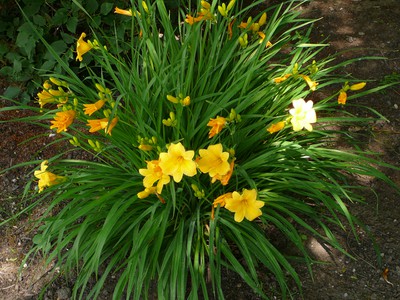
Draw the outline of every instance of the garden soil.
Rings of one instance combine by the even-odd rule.
[[[375,179],[358,177],[358,184],[369,188],[364,194],[366,204],[349,204],[349,210],[365,224],[365,228],[357,227],[358,240],[349,231],[335,230],[337,236],[353,259],[329,249],[310,237],[306,242],[310,252],[320,262],[312,265],[313,277],[301,263],[294,263],[301,278],[303,295],[297,292],[294,284],[294,299],[400,299],[400,200],[394,189]],[[359,60],[339,71],[364,80],[369,80],[368,87],[400,80],[400,0],[315,0],[298,8],[306,17],[321,18],[314,26],[311,43],[326,41],[331,45],[323,50],[321,57],[331,54],[337,54],[337,61],[366,56],[386,57],[386,60]],[[47,284],[49,288],[43,295],[44,299],[70,299],[72,282],[61,279],[59,271],[45,266],[43,258],[39,254],[22,263],[32,244],[32,221],[46,208],[37,208],[31,214],[0,228],[0,300],[38,299],[40,291]],[[351,132],[365,134],[362,139],[364,150],[379,152],[385,162],[400,167],[400,86],[396,85],[382,92],[350,101],[369,106],[386,117],[387,121],[374,122],[367,128],[348,128]],[[22,123],[14,124],[0,124],[0,168],[4,169],[16,164],[35,159],[48,159],[68,144],[47,147],[56,137],[47,127]],[[0,222],[27,205],[19,196],[28,178],[32,177],[32,166],[26,166],[8,172],[0,177]],[[235,274],[225,273],[224,283],[227,299],[259,299]],[[267,273],[260,270],[266,290],[270,290],[272,299],[282,299],[281,295],[272,292],[276,286],[274,279]],[[0,113],[0,120],[29,116],[30,112],[20,110]],[[400,173],[389,169],[382,169],[396,184],[400,185]],[[111,299],[113,282],[108,282],[105,289],[99,299]],[[366,110],[351,109],[353,113],[364,116],[369,115]],[[319,98],[332,91],[318,91],[312,97]],[[373,236],[380,251],[378,255],[369,234]],[[277,241],[285,252],[285,241]],[[2,92],[9,83],[2,82]],[[23,141],[38,135],[38,139]],[[0,105],[5,106],[4,100]]]

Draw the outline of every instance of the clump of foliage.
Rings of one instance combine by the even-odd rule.
[[[337,137],[349,133],[339,130],[343,124],[364,124],[369,119],[357,118],[341,109],[353,101],[366,84],[334,75],[345,63],[335,65],[330,57],[315,61],[322,45],[310,44],[308,27],[315,21],[302,19],[294,8],[303,2],[293,1],[273,6],[250,18],[250,10],[261,1],[244,8],[233,0],[227,3],[199,1],[197,10],[185,11],[180,22],[173,21],[163,1],[133,1],[131,6],[114,8],[119,18],[127,18],[131,27],[129,37],[109,37],[87,30],[81,33],[76,46],[76,58],[87,66],[88,76],[80,77],[44,37],[39,38],[63,70],[50,76],[38,94],[41,115],[31,120],[47,120],[50,127],[75,147],[93,154],[94,161],[64,159],[60,156],[33,162],[41,166],[32,173],[38,189],[24,195],[37,200],[29,209],[44,202],[49,206],[40,221],[32,252],[42,252],[49,263],[53,260],[66,274],[77,271],[73,298],[97,298],[106,279],[115,274],[117,278],[113,299],[148,297],[154,280],[158,299],[195,299],[199,297],[223,299],[225,290],[221,276],[224,268],[234,271],[258,294],[265,298],[267,289],[258,273],[260,266],[274,275],[284,299],[290,290],[289,279],[300,287],[300,280],[290,261],[271,241],[267,229],[273,227],[297,249],[308,265],[313,261],[303,243],[303,231],[345,253],[330,229],[337,226],[354,233],[355,220],[347,208],[346,202],[360,200],[356,193],[359,187],[352,186],[349,176],[359,174],[372,176],[391,182],[371,165],[372,159],[357,150],[340,150],[330,148]],[[315,102],[311,100],[316,90],[330,85],[343,87],[333,95]],[[97,283],[87,291],[89,280],[94,275]]]
[[[87,27],[97,28],[101,27],[106,36],[116,36],[122,39],[131,26],[129,20],[123,20],[115,16],[112,12],[115,5],[127,5],[129,0],[109,1],[82,0],[77,1],[34,0],[11,1],[0,0],[0,51],[1,63],[0,74],[14,84],[6,91],[5,96],[11,98],[17,98],[24,103],[28,102],[37,87],[33,81],[40,81],[39,77],[48,72],[63,73],[62,68],[53,55],[40,40],[37,32],[46,39],[60,58],[65,62],[70,61],[73,56],[74,47],[78,32]],[[75,71],[79,73],[79,64],[70,64],[71,68],[75,67]],[[81,10],[80,5],[84,6],[90,17]],[[20,9],[24,12],[25,18],[21,13]]]

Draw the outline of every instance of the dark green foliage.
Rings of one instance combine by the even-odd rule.
[[[79,73],[79,63],[75,61],[75,43],[83,31],[90,35],[92,28],[100,27],[106,36],[113,36],[117,34],[121,39],[130,27],[130,20],[116,16],[113,12],[115,5],[122,8],[130,7],[130,0],[108,1],[86,0],[69,1],[41,0],[25,0],[16,2],[4,0],[0,0],[0,76],[13,83],[19,83],[19,87],[14,87],[4,95],[9,98],[18,98],[22,103],[27,103],[36,91],[36,82],[42,81],[38,78],[45,73],[62,73],[62,69],[53,56],[40,41],[32,26],[44,37],[63,60],[69,63],[75,71]],[[77,3],[81,4],[92,17],[89,17],[79,9]],[[23,18],[22,10],[28,19]]]

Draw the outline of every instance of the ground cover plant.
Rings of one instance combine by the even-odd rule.
[[[25,193],[37,199],[36,205],[49,200],[49,208],[41,220],[33,251],[44,251],[50,263],[53,259],[67,272],[75,269],[78,273],[73,297],[83,298],[90,276],[99,278],[88,297],[96,297],[107,277],[114,273],[119,275],[113,298],[146,296],[154,279],[159,298],[173,298],[222,297],[221,268],[228,268],[238,273],[252,289],[264,297],[266,288],[262,286],[257,270],[263,266],[276,276],[284,298],[289,287],[288,276],[299,284],[299,280],[288,259],[270,241],[266,230],[273,225],[297,247],[307,263],[312,262],[304,246],[299,227],[336,248],[344,251],[331,233],[330,226],[339,226],[351,231],[355,222],[344,202],[359,200],[344,173],[370,175],[386,180],[385,176],[369,166],[371,159],[356,150],[344,152],[329,147],[341,132],[333,125],[369,121],[351,115],[335,116],[334,112],[365,89],[365,83],[346,78],[337,78],[331,74],[345,64],[334,65],[331,58],[314,61],[322,45],[309,44],[307,29],[313,21],[300,19],[292,9],[301,2],[293,1],[270,8],[249,19],[251,7],[240,7],[239,3],[201,2],[185,14],[178,27],[173,26],[162,0],[151,3],[141,2],[128,8],[114,10],[123,17],[132,18],[131,39],[118,41],[132,50],[123,54],[97,32],[82,33],[77,43],[77,59],[84,61],[89,55],[97,63],[95,67],[87,66],[89,76],[80,79],[63,60],[58,60],[68,75],[51,74],[38,95],[41,113],[35,120],[45,121],[73,145],[94,154],[94,161],[65,160],[60,156],[36,163],[40,166],[33,174],[39,190]],[[316,103],[308,99],[315,90],[330,85],[338,85],[337,93]]]

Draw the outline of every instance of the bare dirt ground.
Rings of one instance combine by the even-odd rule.
[[[378,259],[372,243],[365,230],[359,228],[359,240],[338,230],[338,238],[343,242],[347,251],[357,259],[355,260],[336,254],[330,255],[315,241],[309,240],[310,251],[318,258],[328,263],[313,265],[314,281],[301,264],[297,266],[302,279],[304,299],[400,299],[400,237],[399,233],[400,213],[400,204],[399,195],[391,188],[376,180],[360,178],[360,185],[370,186],[375,192],[365,192],[366,205],[352,204],[349,208],[369,229],[381,251]],[[312,42],[319,42],[325,39],[331,44],[324,51],[323,55],[338,53],[339,60],[365,56],[385,56],[387,60],[374,60],[357,62],[342,71],[361,79],[372,80],[368,86],[400,79],[400,2],[396,0],[316,0],[299,8],[306,17],[322,18],[314,27]],[[56,278],[57,270],[53,274],[43,267],[43,262],[39,256],[26,262],[19,274],[19,268],[32,243],[31,222],[39,210],[19,221],[14,221],[0,228],[0,300],[10,299],[38,299],[40,290],[47,282],[51,288],[43,294],[45,299],[70,299],[71,283]],[[400,84],[383,92],[355,100],[358,103],[370,106],[388,118],[388,122],[379,122],[371,125],[370,129],[355,129],[364,132],[369,132],[366,148],[381,153],[383,161],[400,167]],[[51,157],[58,149],[42,148],[47,145],[54,139],[49,129],[27,124],[0,124],[0,168],[4,169],[12,165],[26,161]],[[0,177],[0,223],[27,204],[18,197],[31,174],[32,166],[10,171]],[[258,299],[235,278],[230,278],[225,282],[230,283],[226,299]],[[17,111],[10,114],[0,113],[0,120],[28,115],[28,112]],[[400,173],[386,168],[385,172],[395,183],[400,184]],[[112,286],[102,294],[101,299],[111,299]],[[24,144],[23,141],[38,134],[43,134],[40,138]],[[266,277],[265,286],[274,285],[270,278]],[[294,293],[293,299],[301,299],[301,295]],[[355,113],[365,115],[365,111],[355,111]],[[279,294],[272,297],[280,300]]]

